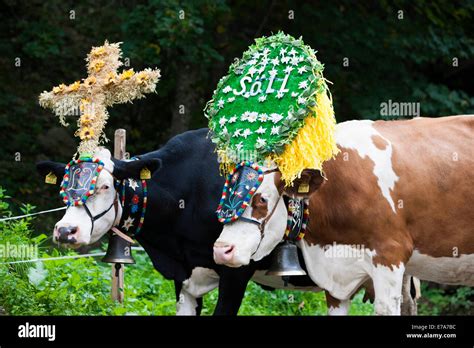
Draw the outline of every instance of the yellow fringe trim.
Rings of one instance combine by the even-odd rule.
[[[322,170],[323,162],[334,157],[339,151],[336,145],[335,136],[335,129],[336,123],[332,102],[326,92],[317,95],[317,103],[311,110],[311,114],[306,117],[304,126],[300,128],[299,132],[291,144],[286,145],[284,152],[279,156],[273,158],[282,174],[282,178],[286,184],[291,186],[294,180],[299,177],[304,169],[313,169]]]

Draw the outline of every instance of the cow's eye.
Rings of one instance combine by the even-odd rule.
[[[260,197],[260,203],[267,203],[267,199],[261,196]]]
[[[105,190],[109,189],[109,186],[105,184],[103,185],[102,185],[101,189]]]

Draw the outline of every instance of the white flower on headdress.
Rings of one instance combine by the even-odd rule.
[[[291,97],[295,98],[296,97],[300,94],[297,92],[292,92],[291,95]]]
[[[267,96],[265,95],[263,95],[259,97],[258,100],[260,102],[264,102],[266,100]]]
[[[299,63],[299,58],[297,57],[292,57],[291,60],[291,64],[294,65],[298,65]]]
[[[259,121],[262,122],[266,122],[268,119],[268,115],[264,113],[262,114],[260,114],[259,117]]]
[[[266,132],[266,128],[263,128],[261,125],[255,132],[255,133],[260,134],[264,134]]]
[[[240,132],[242,130],[239,129],[235,130],[235,131],[232,136],[233,137],[237,137],[241,135]]]
[[[300,90],[301,89],[306,89],[308,87],[308,83],[305,79],[305,81],[300,82],[298,86]]]
[[[275,66],[279,64],[279,60],[278,57],[275,57],[275,58],[271,60],[272,65]]]
[[[249,73],[252,77],[257,71],[256,68],[253,66],[252,65],[248,71],[248,75]]]
[[[281,48],[280,51],[280,55],[284,56],[287,51],[287,48],[285,47],[283,48]]]
[[[228,123],[235,123],[237,121],[237,117],[235,116],[233,116],[229,118]]]
[[[307,71],[307,67],[305,66],[300,67],[298,69],[298,73],[301,74],[302,74]]]
[[[250,112],[247,118],[247,121],[252,123],[256,121],[258,117],[258,112]]]
[[[225,103],[226,102],[222,99],[221,98],[218,102],[218,106],[219,108],[223,108]]]
[[[270,50],[267,46],[266,49],[265,47],[262,53],[264,56],[268,56],[269,52],[270,54]]]
[[[287,74],[291,73],[292,70],[294,70],[294,68],[290,66],[287,66],[284,70],[285,73]]]
[[[300,56],[299,58],[299,62],[303,62],[305,60],[304,56]]]
[[[227,121],[225,117],[221,117],[221,119],[219,121],[219,125],[222,127]]]
[[[289,53],[291,55],[295,56],[297,52],[296,51],[293,47]]]
[[[242,121],[246,121],[247,120],[249,115],[250,115],[250,112],[249,111],[245,111],[241,116],[240,120]]]
[[[280,130],[280,126],[272,126],[271,131],[271,135],[278,135]]]
[[[235,97],[231,97],[227,99],[228,104],[229,103],[233,103],[231,102],[235,101]]]
[[[242,142],[238,142],[240,143],[236,144],[236,147],[239,152],[243,147],[243,143]]]
[[[283,120],[283,116],[277,113],[272,113],[270,116],[272,122],[275,124],[281,120],[282,118]]]
[[[301,96],[299,96],[297,102],[299,104],[305,104],[306,100],[307,99]]]
[[[256,143],[256,147],[258,148],[262,147],[266,145],[266,140],[259,137],[258,136]]]
[[[230,86],[226,86],[223,90],[223,93],[227,94],[228,93],[232,91],[232,88]]]
[[[284,93],[282,91],[278,91],[276,97],[278,99],[280,99],[284,97]]]
[[[247,64],[248,66],[252,66],[256,64],[257,62],[257,60],[256,59],[252,59],[248,61]]]
[[[245,129],[241,135],[242,137],[246,138],[253,133],[252,132],[248,127],[247,129]]]
[[[288,64],[289,60],[290,62],[290,58],[289,56],[285,56],[281,58],[281,62],[285,64]]]
[[[227,127],[224,126],[222,129],[221,135],[227,135],[228,134],[228,130]]]
[[[269,71],[270,76],[275,76],[278,72],[274,67],[273,69]]]

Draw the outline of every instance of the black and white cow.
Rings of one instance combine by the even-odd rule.
[[[219,174],[217,158],[213,145],[207,137],[208,129],[198,129],[175,136],[160,149],[140,156],[134,161],[122,161],[112,158],[108,150],[102,149],[94,155],[105,163],[96,183],[96,191],[86,202],[90,215],[83,206],[70,207],[54,228],[54,239],[73,247],[90,244],[98,240],[114,226],[127,233],[124,227],[131,222],[124,214],[123,203],[127,206],[140,182],[140,170],[145,167],[152,171],[152,177],[147,182],[147,207],[142,228],[134,237],[144,247],[156,270],[166,278],[174,281],[177,301],[177,315],[199,314],[202,306],[202,296],[219,286],[218,302],[214,314],[219,315],[237,315],[248,282],[252,277],[260,284],[275,288],[285,288],[280,277],[263,276],[269,264],[268,258],[244,267],[233,269],[215,264],[213,257],[213,245],[222,230],[222,226],[217,220],[215,211],[225,179]],[[307,276],[291,277],[289,289],[316,291],[320,290]],[[43,176],[53,171],[58,178],[63,176],[65,164],[46,161],[37,163],[38,170]],[[125,191],[116,187],[116,180],[124,181]],[[341,309],[331,307],[329,313],[341,314]],[[119,203],[116,210],[112,208],[117,197]],[[91,217],[101,216],[92,224]],[[126,200],[122,202],[124,191]]]

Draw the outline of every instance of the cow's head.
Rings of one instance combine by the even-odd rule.
[[[161,161],[158,159],[141,159],[133,161],[123,161],[112,158],[110,151],[102,148],[94,154],[94,158],[98,158],[104,165],[98,176],[95,186],[94,192],[85,202],[90,213],[88,214],[84,205],[73,206],[69,206],[65,214],[61,220],[56,223],[53,233],[53,241],[67,244],[72,247],[76,247],[93,243],[97,241],[115,225],[119,222],[122,212],[122,208],[119,201],[114,206],[114,202],[118,197],[115,185],[116,180],[120,181],[128,178],[139,179],[141,168],[146,167],[152,172],[157,171],[161,166]],[[37,162],[37,169],[41,175],[46,175],[51,172],[59,178],[63,178],[66,164],[49,161]],[[93,223],[91,217],[100,216]]]
[[[245,210],[240,219],[224,225],[223,230],[214,245],[214,259],[217,263],[232,267],[238,267],[249,264],[250,260],[258,261],[269,254],[283,238],[287,223],[287,212],[282,195],[287,195],[291,197],[307,197],[319,188],[324,180],[319,171],[307,169],[302,172],[300,178],[296,179],[290,187],[285,186],[279,171],[267,171],[261,184],[253,196],[249,205]]]

